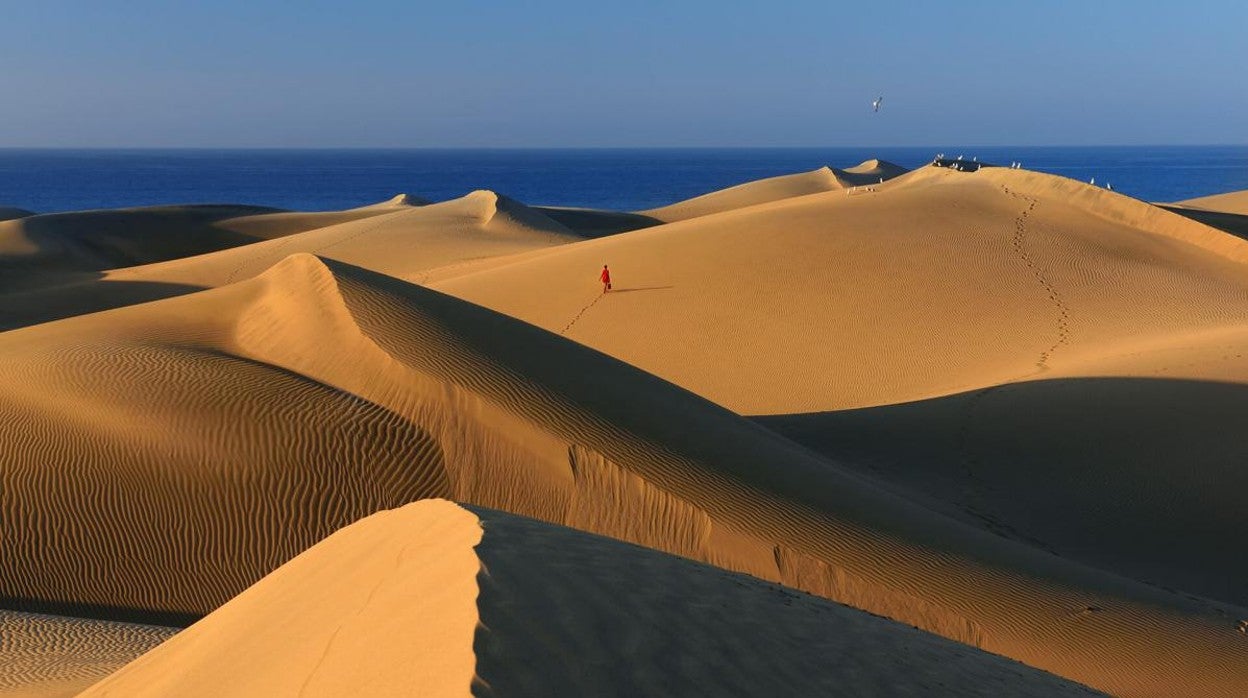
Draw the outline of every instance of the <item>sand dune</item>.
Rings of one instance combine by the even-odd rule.
[[[182,258],[390,212],[397,206],[390,204],[339,212],[315,213],[286,212],[257,206],[219,205],[164,206],[35,215],[0,222],[0,291],[59,284],[74,280],[74,275]]]
[[[551,250],[505,266],[434,282],[436,288],[564,335],[667,379],[743,414],[809,413],[927,399],[1011,381],[1077,371],[1081,363],[1151,342],[1248,321],[1247,243],[1142,202],[1058,177],[1004,168],[985,168],[972,174],[931,166],[889,181],[872,192],[852,197],[843,192],[809,195]],[[596,272],[609,262],[619,291],[602,298]]]
[[[533,208],[583,237],[601,237],[660,225],[663,221],[641,214],[593,209],[546,206],[535,206]]]
[[[32,600],[80,609],[107,606],[196,614],[211,610],[328,533],[372,511],[430,496],[458,499],[618,538],[800,588],[1123,695],[1226,694],[1248,685],[1248,650],[1237,627],[1246,609],[1157,589],[1067,561],[936,514],[711,403],[619,362],[496,313],[363,269],[296,254],[261,276],[210,291],[0,334],[10,376],[0,391],[0,432],[11,446],[3,467],[5,539],[0,568],[27,574],[0,577],[5,606]],[[575,245],[593,246],[659,232],[658,228]],[[563,255],[559,249],[532,253],[541,259]]]
[[[191,628],[83,694],[89,696],[369,695],[384,696],[896,695],[1034,696],[1093,695],[1092,691],[1009,661],[870,615],[760,581],[641,548],[497,512],[428,500],[370,517],[341,530],[284,565]]]
[[[1248,537],[1248,515],[1234,494],[1248,486],[1240,466],[1248,450],[1237,425],[1248,377],[1248,280],[1245,242],[1144,203],[1062,178],[999,167],[968,173],[926,167],[861,196],[815,195],[554,250],[512,265],[435,284],[437,288],[559,332],[661,376],[742,413],[773,416],[762,422],[891,486],[913,500],[979,526],[1125,575],[1242,605],[1248,604],[1248,563],[1224,549],[1223,536]],[[611,263],[620,292],[602,296],[592,275],[599,261]]]
[[[1198,208],[1206,210],[1248,215],[1248,190],[1245,190],[1195,198],[1182,201],[1176,204],[1192,208]]]
[[[293,252],[313,253],[380,271],[406,280],[425,281],[434,273],[445,276],[489,264],[491,259],[584,239],[540,211],[493,192],[478,191],[452,201],[415,207],[406,195],[375,206],[326,214],[271,214],[229,221],[232,230],[251,235],[283,233],[281,237],[205,254],[104,272],[58,277],[60,283],[0,296],[0,328],[7,329],[169,297],[226,284],[259,274]],[[301,233],[289,226],[296,225],[320,226]]]
[[[75,695],[172,636],[177,629],[0,610],[0,695],[9,698],[49,698]]]
[[[868,160],[852,168],[840,169],[825,167],[813,171],[770,178],[746,183],[659,208],[641,212],[645,215],[666,222],[673,222],[757,205],[805,195],[830,191],[839,191],[854,186],[878,183],[905,173],[905,168],[879,160]]]
[[[1171,205],[1157,204],[1161,208],[1239,237],[1248,239],[1248,214],[1229,213],[1179,205]]]

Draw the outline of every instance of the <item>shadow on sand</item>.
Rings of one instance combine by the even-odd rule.
[[[1153,584],[1241,605],[1248,605],[1248,557],[1231,550],[1248,537],[1248,431],[1244,428],[1248,407],[1248,385],[1153,378],[1084,378],[1020,382],[915,402],[842,411],[754,417],[757,422],[867,476],[917,502],[996,533]]]

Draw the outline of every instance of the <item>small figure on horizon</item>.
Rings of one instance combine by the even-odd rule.
[[[607,265],[604,264],[600,275],[600,279],[603,285],[603,292],[605,293],[611,290],[611,279],[609,270]]]
[[[1095,179],[1093,176],[1090,180],[1090,184],[1093,185],[1095,185]]]
[[[1113,191],[1113,188],[1111,183],[1107,182],[1106,185],[1105,184],[1107,190],[1112,191]]]

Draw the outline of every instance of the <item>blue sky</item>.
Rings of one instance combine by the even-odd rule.
[[[1248,143],[1248,2],[1232,1],[879,2],[713,2],[709,0],[605,2],[361,2],[233,0],[44,1],[6,4],[0,28],[0,146],[123,147],[745,146],[987,144],[1135,144]],[[883,94],[882,112],[871,114],[870,100]]]

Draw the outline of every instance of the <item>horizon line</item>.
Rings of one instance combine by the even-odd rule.
[[[441,146],[275,146],[219,145],[174,146],[170,145],[139,146],[135,145],[76,146],[48,146],[44,145],[14,146],[0,145],[0,152],[25,151],[327,151],[510,151],[671,150],[789,150],[856,149],[983,148],[1181,148],[1214,147],[1248,148],[1248,142],[1242,143],[1154,143],[1132,144],[965,144],[953,146],[946,144],[888,145],[647,145],[620,146],[608,145],[574,146],[485,146],[463,145]]]

